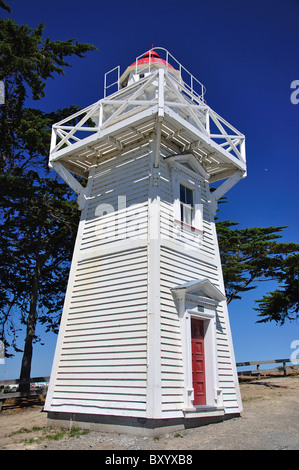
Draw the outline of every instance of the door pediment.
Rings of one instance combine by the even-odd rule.
[[[171,289],[172,293],[177,297],[186,296],[186,294],[190,294],[194,296],[206,297],[215,301],[218,303],[226,299],[225,295],[217,288],[214,285],[209,279],[202,279],[198,280],[193,280],[183,284],[178,285],[172,288]]]

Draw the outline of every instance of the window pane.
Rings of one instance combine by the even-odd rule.
[[[191,205],[193,208],[193,191],[189,188],[186,187],[185,189],[186,191],[186,201],[185,201],[186,203]]]
[[[186,202],[186,196],[185,191],[186,187],[181,184],[180,185],[180,201],[184,203]]]
[[[191,206],[186,206],[185,204],[184,209],[184,217],[183,222],[191,226],[192,224],[192,210]]]
[[[181,211],[180,216],[180,220],[183,221],[184,221],[184,206],[181,202],[180,207],[180,213]]]
[[[194,213],[193,190],[181,184],[180,185],[180,211],[181,221],[189,225],[193,225],[192,224]]]

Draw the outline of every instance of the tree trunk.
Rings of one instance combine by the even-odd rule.
[[[34,307],[33,302],[30,306],[30,312],[27,319],[27,325],[25,343],[22,361],[20,374],[20,378],[28,383],[21,383],[19,387],[20,391],[30,391],[30,383],[26,381],[30,379],[31,373],[31,367],[33,352],[33,341],[35,333],[36,321],[36,308],[34,312]]]
[[[20,391],[24,391],[28,392],[30,388],[29,380],[31,376],[31,367],[33,352],[33,342],[35,335],[37,316],[38,287],[41,274],[41,267],[42,263],[38,256],[34,273],[30,302],[29,315],[28,313],[27,323],[25,343],[21,367],[20,375],[20,379],[23,379],[25,383],[21,382],[19,387]]]

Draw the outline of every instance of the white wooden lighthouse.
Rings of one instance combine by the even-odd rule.
[[[163,48],[155,48],[141,56],[121,74],[118,66],[106,75],[104,98],[53,126],[49,165],[77,192],[81,216],[45,408],[51,425],[75,425],[105,431],[155,433],[187,427],[239,415],[242,409],[214,219],[218,199],[246,174],[245,137],[205,103],[203,85]],[[76,175],[87,178],[87,186],[81,185]],[[217,190],[210,192],[210,183],[217,183]]]

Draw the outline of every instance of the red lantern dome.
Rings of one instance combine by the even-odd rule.
[[[159,63],[171,68],[173,68],[169,63],[164,60],[160,58],[159,54],[155,51],[154,50],[150,50],[144,54],[143,58],[139,59],[130,65],[132,66],[149,64],[150,63]]]

